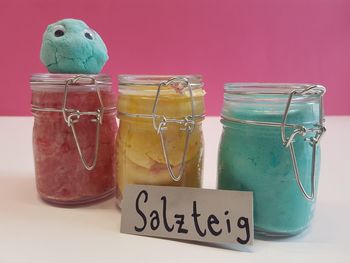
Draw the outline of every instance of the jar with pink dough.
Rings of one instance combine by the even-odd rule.
[[[105,75],[46,74],[36,74],[31,76],[32,101],[32,112],[34,116],[33,139],[33,148],[35,167],[36,185],[39,196],[45,201],[52,204],[70,206],[87,204],[110,197],[114,194],[115,184],[114,176],[115,150],[114,143],[117,131],[116,114],[116,97],[112,90],[110,77]]]

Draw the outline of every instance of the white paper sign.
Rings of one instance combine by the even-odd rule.
[[[249,192],[218,190],[202,189],[198,188],[136,185],[128,185],[125,190],[122,203],[121,232],[131,234],[197,241],[221,243],[228,243],[244,245],[252,245],[254,237],[253,208],[253,193]]]

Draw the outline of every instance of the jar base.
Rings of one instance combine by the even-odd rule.
[[[285,232],[279,232],[267,231],[267,230],[255,227],[254,232],[255,238],[260,239],[267,240],[280,239],[292,237],[300,234],[306,231],[309,227],[310,226],[307,226],[297,231]]]
[[[122,200],[120,199],[116,199],[116,202],[115,203],[117,208],[121,210],[122,208],[122,204],[121,206]]]
[[[90,205],[98,203],[109,199],[115,196],[115,189],[113,188],[109,190],[108,191],[96,196],[83,198],[76,200],[59,200],[48,197],[45,197],[41,195],[39,195],[42,200],[46,203],[54,206],[63,207],[77,207]]]

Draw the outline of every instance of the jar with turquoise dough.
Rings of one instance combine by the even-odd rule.
[[[230,83],[225,85],[224,102],[221,121],[223,125],[223,131],[220,144],[218,166],[218,189],[252,191],[254,198],[254,220],[255,232],[257,236],[290,236],[300,233],[308,228],[314,213],[320,167],[320,152],[319,141],[325,130],[322,99],[326,89],[321,85],[299,84],[272,84],[250,83]]]

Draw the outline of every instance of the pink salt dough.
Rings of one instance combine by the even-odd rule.
[[[37,189],[42,198],[50,202],[67,204],[72,203],[82,203],[97,199],[109,192],[113,191],[115,184],[114,176],[115,170],[115,139],[117,131],[117,126],[115,115],[105,113],[103,119],[103,123],[100,128],[100,137],[99,152],[96,166],[91,172],[85,169],[80,159],[71,130],[64,121],[62,113],[48,112],[35,112],[35,121],[33,131],[33,148],[34,152]],[[82,116],[79,122],[75,125],[82,151],[89,165],[91,164],[94,154],[95,145],[96,123],[91,122],[89,117]],[[68,101],[67,108],[79,109],[81,111],[94,111],[100,107],[98,99],[95,92],[70,92],[68,96]],[[32,104],[41,108],[55,108],[60,109],[62,106],[63,92],[47,92],[33,91],[32,100]],[[105,106],[112,107],[116,106],[116,99],[112,91],[101,91],[102,98]]]

